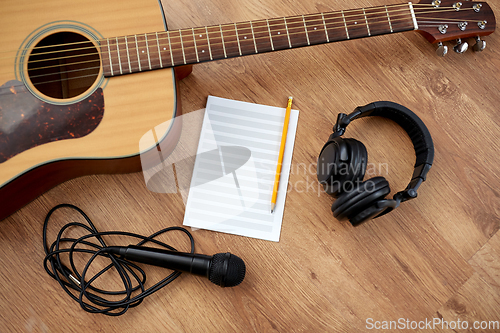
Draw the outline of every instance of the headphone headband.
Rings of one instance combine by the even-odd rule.
[[[434,156],[434,147],[431,135],[424,123],[417,115],[407,108],[397,103],[386,101],[377,101],[358,108],[348,115],[341,113],[338,116],[337,121],[333,128],[334,132],[330,137],[329,141],[344,134],[347,126],[352,121],[356,119],[371,116],[380,116],[394,121],[404,129],[409,136],[413,144],[416,157],[415,168],[410,182],[405,190],[397,193],[394,197],[395,200],[402,202],[417,196],[417,189],[426,178],[426,174],[430,169],[432,165]]]

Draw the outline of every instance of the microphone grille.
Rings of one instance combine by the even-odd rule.
[[[213,256],[211,266],[209,274],[209,280],[213,283],[222,287],[231,287],[239,285],[244,279],[246,271],[246,267],[244,261],[240,258],[230,253],[219,253],[214,255]]]

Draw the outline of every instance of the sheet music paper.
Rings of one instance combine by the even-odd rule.
[[[199,228],[273,241],[279,241],[286,195],[299,112],[292,109],[290,118],[275,211],[271,214],[271,199],[281,140],[284,119],[286,109],[225,99],[209,96],[206,107],[184,218],[184,225]]]

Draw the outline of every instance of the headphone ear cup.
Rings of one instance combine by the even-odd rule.
[[[359,184],[363,179],[366,171],[367,163],[368,156],[366,148],[364,144],[356,139],[349,138],[344,140],[350,154],[350,158],[345,170],[340,170],[346,174],[340,191],[343,192],[351,191],[354,188],[355,184]]]
[[[323,185],[325,192],[336,197],[342,193],[353,188],[352,184],[359,182],[363,179],[366,170],[367,160],[367,153],[365,145],[356,139],[345,139],[337,137],[325,144],[318,159],[317,170],[318,181]]]
[[[371,219],[376,217],[382,213],[384,211],[388,209],[387,207],[380,207],[375,203],[357,214],[349,219],[350,223],[354,226],[356,226]]]
[[[349,153],[343,138],[337,137],[325,143],[319,156],[317,166],[317,176],[318,180],[323,186],[325,192],[336,197],[338,195],[342,179],[338,172],[343,163],[347,162],[349,158]]]
[[[376,207],[376,203],[390,193],[390,189],[389,184],[385,178],[381,177],[375,177],[358,184],[349,192],[342,193],[332,206],[332,210],[334,217],[341,220],[346,218],[359,224],[358,220],[364,221],[372,217],[376,213],[372,207]]]

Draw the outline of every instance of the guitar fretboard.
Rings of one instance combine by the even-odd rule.
[[[221,59],[274,51],[332,42],[412,30],[417,29],[412,4],[391,5],[333,12],[286,17],[194,28],[117,37],[100,40],[100,48],[104,73],[107,77]]]

